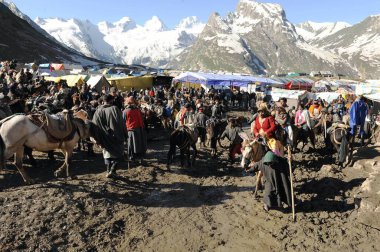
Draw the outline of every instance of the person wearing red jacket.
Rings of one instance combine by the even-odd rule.
[[[254,137],[262,137],[267,139],[272,138],[274,138],[276,127],[275,121],[273,117],[274,116],[271,116],[267,106],[266,103],[262,103],[259,107],[258,112],[258,116],[257,116],[255,121],[253,122],[251,126],[251,130],[254,135]]]
[[[146,138],[143,120],[141,111],[137,106],[135,99],[131,96],[125,99],[126,107],[123,114],[125,119],[127,131],[128,131],[128,155],[131,161],[136,157],[138,157],[142,160],[147,148]]]

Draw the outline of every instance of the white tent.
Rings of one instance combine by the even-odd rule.
[[[337,99],[340,94],[341,93],[331,92],[318,92],[320,93],[315,93],[315,98],[321,98],[323,100],[328,101],[326,102],[330,103],[334,100]]]
[[[91,89],[95,88],[97,91],[97,92],[101,93],[103,86],[107,91],[110,87],[110,84],[106,78],[102,75],[97,75],[95,76],[91,76],[87,82]]]
[[[308,92],[305,90],[291,90],[276,88],[272,88],[271,93],[272,98],[274,101],[278,101],[280,98],[284,97],[288,99],[301,100],[302,100],[308,97]]]

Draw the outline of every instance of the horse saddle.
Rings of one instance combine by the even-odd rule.
[[[71,140],[75,134],[75,128],[72,123],[71,116],[65,111],[60,114],[51,115],[47,113],[39,114],[32,114],[28,116],[31,121],[37,126],[42,128],[45,132],[47,136],[49,141],[54,143],[59,142]]]
[[[72,132],[73,131],[73,127],[71,119],[68,113],[69,112],[63,112],[60,114],[51,115],[47,113],[45,113],[46,118],[47,132],[52,136],[57,139],[64,139],[69,136]]]
[[[349,125],[342,123],[333,123],[332,126],[333,129],[338,128],[348,129],[351,127]]]
[[[185,125],[183,126],[182,127],[182,128],[191,138],[193,142],[197,142],[198,140],[198,132],[197,128],[192,126],[193,125]]]

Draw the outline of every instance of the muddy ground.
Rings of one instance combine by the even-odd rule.
[[[332,164],[334,160],[331,153],[326,153],[321,147],[314,153],[296,153],[293,160],[296,203],[296,223],[292,222],[291,213],[273,210],[268,213],[262,210],[263,206],[261,195],[257,201],[252,198],[256,177],[242,175],[238,165],[231,171],[224,169],[228,164],[225,150],[220,150],[220,157],[216,160],[210,158],[208,149],[201,150],[195,167],[180,169],[177,162],[169,172],[165,164],[168,147],[167,132],[160,131],[149,134],[156,137],[150,141],[145,167],[133,165],[129,170],[124,162],[118,172],[120,178],[113,180],[105,178],[105,170],[99,150],[96,157],[87,157],[85,152],[75,152],[72,171],[78,178],[74,180],[55,179],[53,173],[63,160],[60,156],[55,162],[48,162],[46,153],[38,153],[38,170],[27,165],[29,174],[38,181],[35,185],[25,186],[10,162],[5,171],[0,171],[0,251],[283,251],[380,251],[379,195],[380,147],[375,146],[359,149],[354,156],[355,166],[341,169]]]

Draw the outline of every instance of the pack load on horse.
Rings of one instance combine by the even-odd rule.
[[[0,121],[0,165],[5,166],[5,161],[15,154],[15,164],[23,179],[27,183],[32,183],[33,181],[27,174],[23,167],[23,158],[25,146],[38,151],[48,151],[58,149],[62,151],[65,156],[65,163],[54,173],[58,177],[64,174],[68,177],[70,176],[69,169],[71,163],[72,155],[74,149],[81,138],[85,139],[89,137],[90,124],[84,122],[82,119],[76,118],[67,112],[65,112],[60,115],[41,114],[28,116],[24,115],[14,115],[6,118]]]

